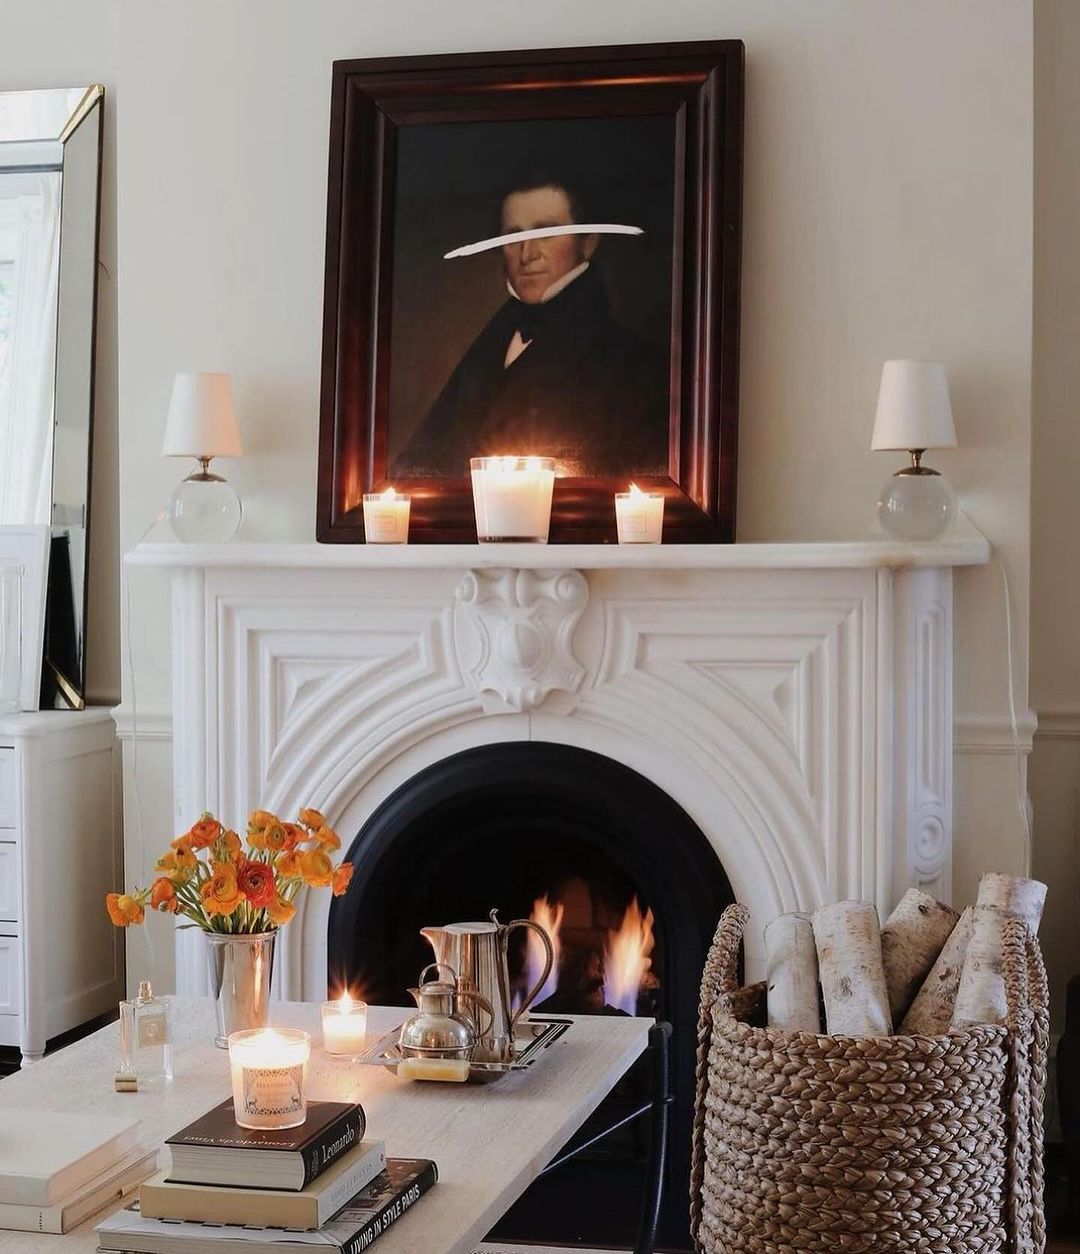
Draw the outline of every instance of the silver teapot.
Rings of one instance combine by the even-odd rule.
[[[473,1019],[462,1014],[462,1004],[471,1000],[481,1012],[488,1014],[488,1027],[495,1018],[491,1006],[482,996],[474,992],[459,990],[457,973],[447,963],[432,963],[421,972],[418,987],[410,989],[419,1011],[402,1025],[399,1034],[399,1046],[402,1056],[445,1059],[471,1059],[478,1040],[478,1033]],[[425,983],[425,977],[434,970],[436,977]],[[442,973],[449,973],[449,980],[440,978]]]
[[[491,1015],[490,1022],[483,1027],[475,1011],[466,1005],[465,1014],[471,1021],[478,1041],[471,1058],[481,1062],[508,1062],[514,1057],[514,1027],[546,982],[554,961],[553,943],[545,929],[531,920],[517,920],[504,925],[499,922],[496,910],[491,910],[489,922],[462,923],[421,928],[421,935],[431,943],[438,963],[447,965],[456,972],[459,996],[473,998],[476,1006],[483,1004]],[[546,956],[543,972],[518,1008],[513,1011],[507,960],[507,944],[510,933],[519,928],[529,928],[540,936]]]

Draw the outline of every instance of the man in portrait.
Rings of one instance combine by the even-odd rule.
[[[467,473],[469,456],[512,453],[555,457],[560,474],[587,476],[666,474],[668,462],[669,383],[667,355],[632,332],[613,316],[600,266],[601,238],[598,234],[563,234],[502,244],[507,297],[465,353],[409,441],[398,464],[412,473],[451,475]],[[504,235],[590,222],[578,192],[561,176],[540,170],[518,178],[507,187],[501,200],[500,233]]]

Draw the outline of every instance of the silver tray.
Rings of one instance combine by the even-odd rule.
[[[543,1056],[546,1050],[572,1026],[571,1020],[546,1016],[529,1016],[515,1025],[514,1044],[514,1058],[508,1062],[471,1062],[468,1081],[474,1083],[490,1083],[511,1072],[528,1070]],[[398,1043],[400,1025],[377,1041],[372,1049],[357,1057],[354,1061],[363,1065],[382,1066],[396,1074],[397,1066],[403,1059]]]

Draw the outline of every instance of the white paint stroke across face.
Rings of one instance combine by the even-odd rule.
[[[542,227],[516,231],[468,244],[455,249],[444,255],[446,260],[469,256],[505,246],[532,240],[571,235],[614,235],[635,236],[644,234],[643,228],[621,224],[574,223],[562,225]]]

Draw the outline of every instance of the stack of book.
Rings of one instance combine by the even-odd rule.
[[[387,1159],[383,1143],[364,1140],[365,1116],[359,1104],[309,1103],[306,1123],[297,1128],[282,1131],[246,1130],[236,1124],[231,1100],[224,1102],[166,1142],[172,1156],[170,1169],[154,1176],[141,1186],[138,1203],[98,1224],[99,1249],[124,1254],[219,1254],[240,1238],[244,1254],[283,1254],[303,1244],[358,1254],[415,1202],[438,1179],[435,1164],[429,1160]]]
[[[133,1191],[156,1167],[156,1152],[140,1143],[140,1125],[138,1120],[8,1108],[0,1111],[0,1228],[62,1235],[110,1204],[114,1204]]]

